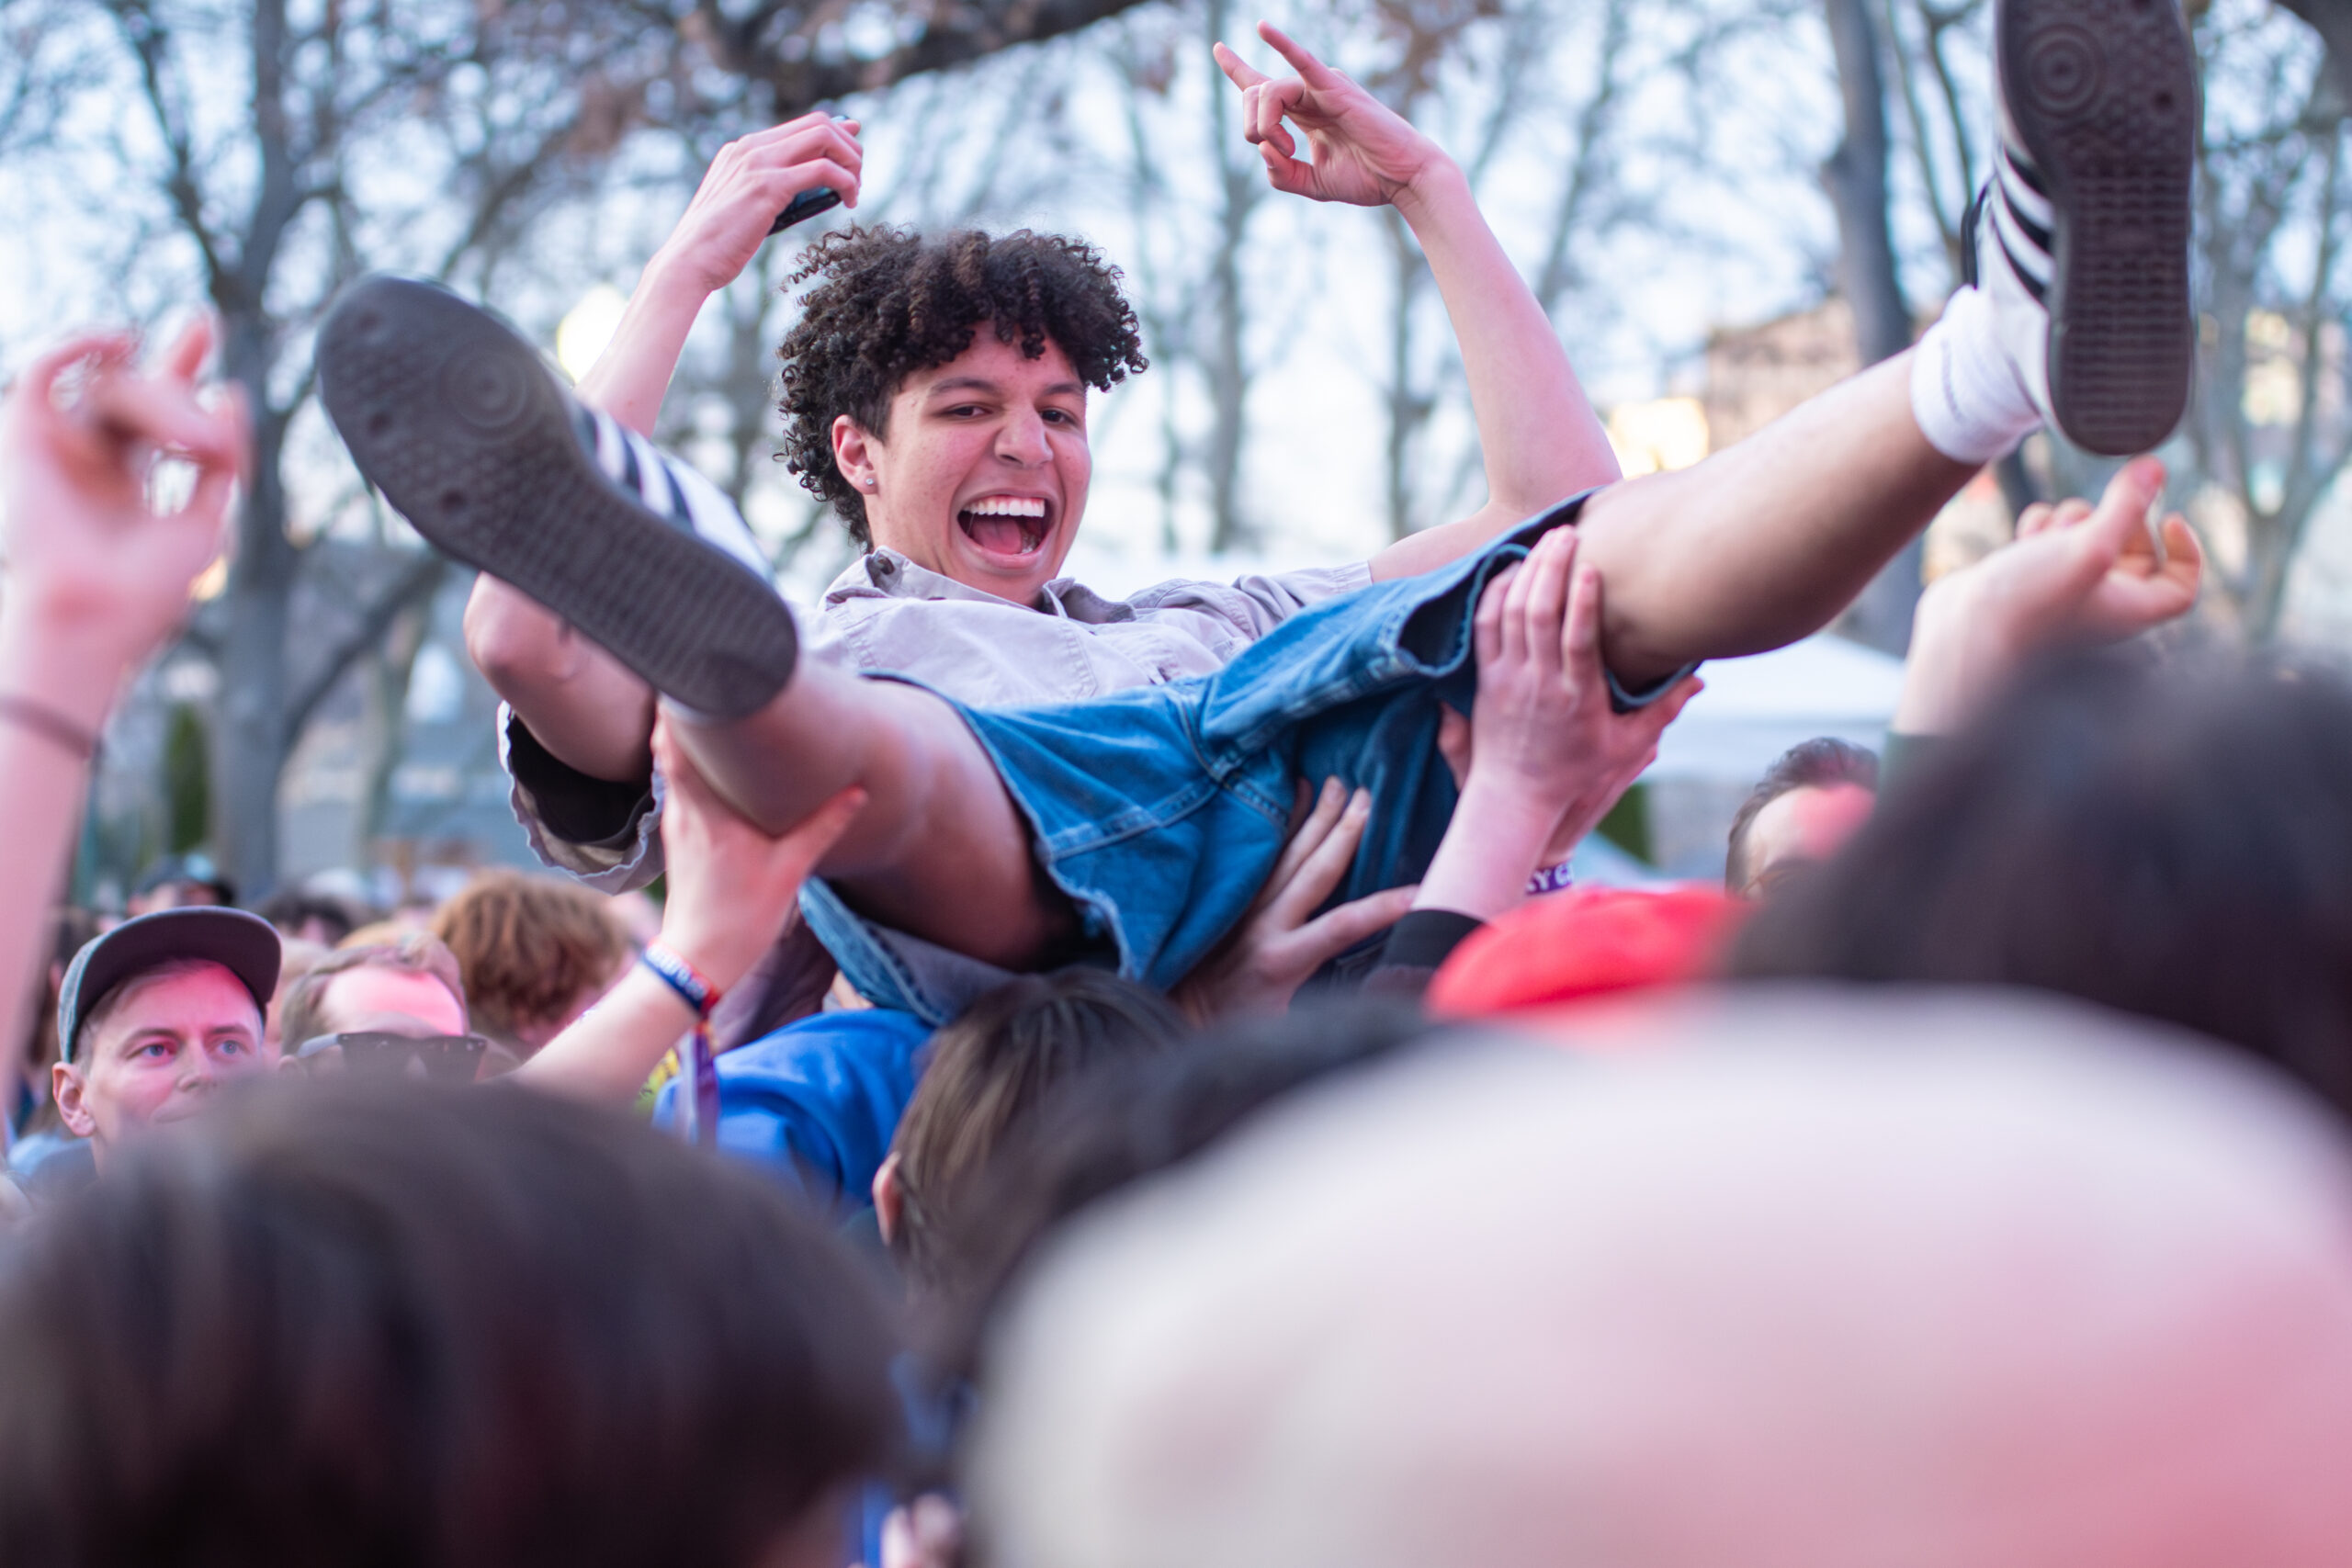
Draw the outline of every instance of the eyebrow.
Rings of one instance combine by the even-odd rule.
[[[977,390],[1000,394],[1002,389],[999,384],[979,377],[959,377],[944,379],[932,384],[927,395],[944,391]],[[1085,389],[1083,383],[1077,381],[1064,381],[1053,384],[1044,389],[1044,395],[1082,395]]]

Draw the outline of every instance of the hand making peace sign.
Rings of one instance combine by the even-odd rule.
[[[1244,92],[1244,137],[1261,151],[1271,184],[1278,190],[1316,199],[1374,207],[1391,202],[1446,156],[1435,144],[1344,73],[1331,68],[1272,25],[1261,21],[1257,30],[1298,73],[1277,80],[1251,67],[1224,42],[1215,45],[1214,55],[1227,76]],[[1301,161],[1285,118],[1305,135],[1313,162]]]

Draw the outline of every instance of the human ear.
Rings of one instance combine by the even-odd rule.
[[[899,1180],[900,1155],[894,1150],[885,1159],[872,1181],[871,1193],[879,1232],[886,1245],[895,1243],[900,1228],[902,1194]]]
[[[79,1067],[74,1064],[60,1062],[52,1065],[52,1097],[57,1106],[62,1122],[77,1137],[89,1138],[96,1133],[96,1122],[85,1100],[85,1083]]]
[[[853,489],[862,494],[871,493],[876,487],[878,479],[875,459],[881,444],[846,413],[836,417],[831,432],[836,467]]]

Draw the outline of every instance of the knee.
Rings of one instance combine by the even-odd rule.
[[[580,656],[562,620],[510,586],[484,575],[478,578],[465,611],[462,634],[469,656],[493,688],[512,701],[517,693],[560,684],[574,672]]]

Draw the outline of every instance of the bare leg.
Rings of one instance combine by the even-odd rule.
[[[1866,370],[1697,466],[1622,482],[1594,496],[1579,519],[1580,558],[1599,568],[1606,582],[1604,646],[1609,668],[1628,685],[1643,686],[1696,660],[1734,656],[1780,647],[1826,626],[1977,470],[1941,455],[1921,435],[1912,411],[1908,353]]]
[[[1070,929],[1068,904],[1045,880],[1031,852],[1029,832],[987,755],[952,706],[929,692],[892,682],[864,679],[811,662],[766,707],[741,720],[704,724],[673,713],[679,735],[698,769],[739,812],[774,834],[800,822],[833,795],[854,784],[865,789],[868,803],[818,869],[855,908],[887,925],[973,957],[1015,969],[1033,965]]]
[[[478,577],[466,610],[463,633],[469,652],[498,694],[510,703],[536,739],[558,760],[592,777],[620,783],[644,782],[650,774],[654,694],[649,685],[549,610],[485,572]]]

